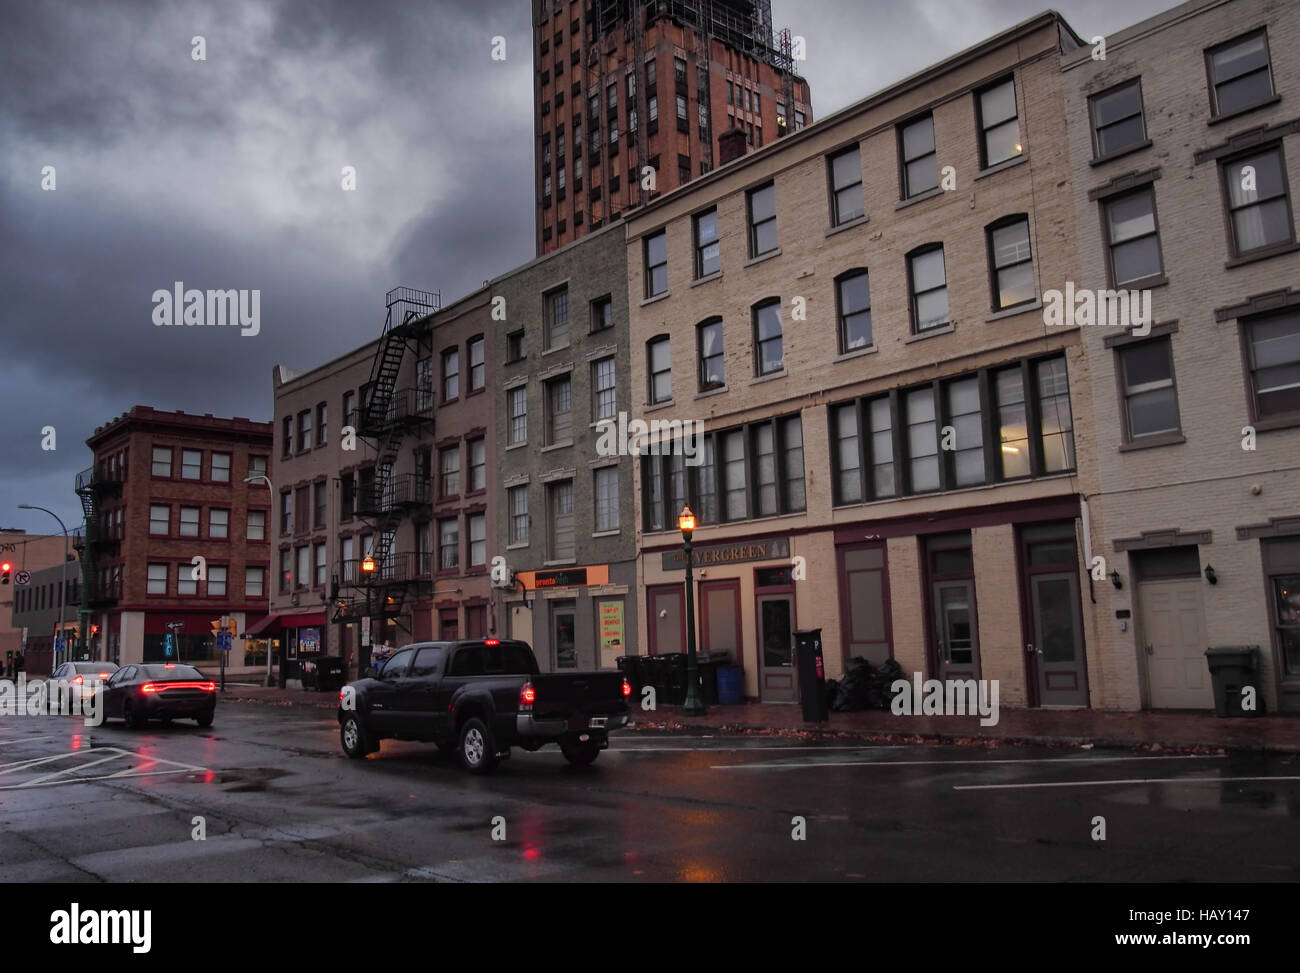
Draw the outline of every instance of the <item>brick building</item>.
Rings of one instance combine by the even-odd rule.
[[[80,567],[73,548],[81,542],[75,528],[70,528],[70,537],[66,541],[63,535],[38,535],[10,529],[0,530],[0,561],[11,564],[8,584],[0,588],[0,666],[13,659],[13,654],[22,650],[29,673],[38,674],[50,672],[54,637],[59,617],[60,593],[60,563],[64,562],[62,577],[67,586],[64,596],[63,628],[72,636],[78,621]],[[25,572],[29,579],[27,584],[19,584],[19,572]],[[65,551],[72,560],[65,562]]]
[[[517,579],[518,587],[497,593],[503,614],[502,632],[531,643],[544,670],[608,668],[637,641],[632,457],[599,445],[606,420],[614,422],[629,409],[626,255],[622,227],[606,227],[490,282],[487,287],[503,315],[491,337],[492,359],[500,362],[493,444],[498,456],[499,479],[494,480],[499,514],[495,547]]]
[[[271,511],[263,486],[244,483],[247,476],[270,473],[271,424],[244,419],[159,411],[146,406],[137,406],[93,432],[86,442],[94,454],[93,466],[78,477],[77,487],[86,515],[86,533],[81,554],[90,624],[98,626],[103,646],[94,656],[125,663],[169,660],[211,664],[218,662],[210,624],[224,615],[233,615],[240,632],[266,614],[270,547],[265,528]],[[244,665],[242,642],[236,640],[229,662],[235,670]]]
[[[791,631],[820,627],[831,677],[850,656],[897,660],[904,670],[933,677],[998,679],[1004,705],[1122,705],[1127,699],[1102,672],[1091,605],[1083,497],[1095,490],[1093,433],[1072,419],[1093,401],[1078,327],[1046,328],[1040,294],[1076,277],[1075,222],[1060,62],[1082,42],[1057,15],[1045,12],[626,215],[633,413],[642,419],[705,422],[704,462],[693,467],[681,456],[641,457],[637,511],[642,652],[680,651],[686,643],[678,511],[687,502],[696,515],[699,648],[727,652],[744,667],[746,695],[766,701],[794,700]]]
[[[1207,646],[1258,645],[1264,698],[1271,709],[1300,710],[1300,487],[1295,476],[1300,449],[1300,254],[1292,201],[1300,182],[1300,47],[1300,7],[1270,0],[1193,0],[1108,37],[1104,60],[1092,58],[1092,48],[1066,53],[1062,63],[1081,265],[1078,289],[1120,288],[1151,293],[1153,319],[1144,326],[1084,328],[1083,343],[1094,379],[1089,410],[1095,421],[1100,494],[1091,500],[1094,547],[1115,579],[1098,584],[1100,680],[1116,706],[1207,709],[1213,703],[1204,652]]]
[[[553,251],[718,165],[715,146],[720,133],[735,125],[746,131],[747,145],[757,148],[812,121],[808,83],[793,72],[798,53],[787,31],[773,36],[770,0],[533,0],[533,36],[537,222],[537,254]],[[645,167],[654,170],[654,184],[645,183]]]

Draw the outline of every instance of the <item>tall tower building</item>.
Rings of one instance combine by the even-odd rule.
[[[770,0],[533,0],[537,224],[537,254],[549,252],[721,164],[719,137],[733,127],[745,133],[725,141],[729,152],[749,151],[812,122],[808,83],[794,72],[795,55],[789,31],[773,34]]]

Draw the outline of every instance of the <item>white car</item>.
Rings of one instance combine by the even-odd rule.
[[[108,662],[79,661],[81,662],[66,662],[57,667],[48,679],[52,682],[64,681],[68,683],[68,697],[70,701],[83,702],[93,696],[97,685],[104,683],[119,667],[116,663]],[[46,714],[53,712],[53,697],[47,689],[46,700]]]

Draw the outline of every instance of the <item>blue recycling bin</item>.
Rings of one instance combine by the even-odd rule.
[[[717,691],[719,704],[740,704],[744,703],[743,686],[743,668],[739,666],[720,666],[717,671]]]

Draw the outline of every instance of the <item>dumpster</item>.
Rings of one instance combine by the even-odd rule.
[[[744,702],[743,691],[743,668],[739,666],[720,666],[717,671],[718,703],[723,704],[740,704]]]
[[[821,637],[821,628],[794,632],[798,686],[804,721],[825,722],[828,718],[825,696],[825,673]]]
[[[321,691],[327,691],[339,689],[346,683],[345,664],[343,657],[333,656],[321,656],[316,659],[316,688]]]
[[[1263,695],[1257,679],[1257,664],[1258,646],[1220,646],[1207,648],[1206,655],[1213,686],[1216,715],[1220,717],[1237,717],[1262,715],[1264,706]],[[1245,698],[1242,691],[1247,687],[1253,687],[1253,709],[1246,709],[1243,705]]]

